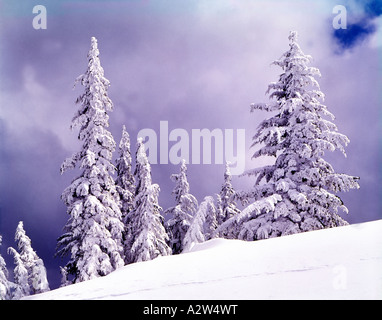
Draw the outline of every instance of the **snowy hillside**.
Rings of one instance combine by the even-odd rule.
[[[27,297],[30,299],[245,299],[382,299],[382,220],[365,223],[252,242],[234,240],[214,239],[193,247],[190,252],[174,256],[160,257],[152,261],[136,263],[121,268],[105,277],[69,286],[38,295]]]

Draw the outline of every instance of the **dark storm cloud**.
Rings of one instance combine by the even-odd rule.
[[[58,168],[65,154],[59,139],[50,132],[44,132],[36,128],[31,129],[17,137],[4,126],[1,131],[3,140],[0,164],[1,179],[0,184],[0,204],[1,233],[3,237],[3,244],[1,248],[2,255],[6,259],[8,266],[12,268],[12,259],[5,252],[9,246],[15,247],[14,236],[18,221],[24,221],[25,228],[38,255],[43,258],[48,269],[48,275],[55,279],[54,274],[57,270],[59,261],[53,258],[56,244],[54,240],[62,231],[62,225],[66,222],[65,208],[61,202],[60,195],[66,181],[60,177]],[[54,265],[55,271],[50,270]],[[54,286],[58,285],[54,281]]]
[[[369,16],[372,17],[377,17],[381,15],[382,13],[382,1],[380,0],[358,0],[357,2],[364,6],[365,13]]]
[[[355,1],[362,8],[353,9],[345,4],[347,11],[347,29],[334,29],[333,36],[339,46],[341,52],[354,47],[366,40],[377,31],[377,25],[374,19],[378,17],[382,14],[382,0],[370,0],[366,1],[360,0]]]
[[[372,34],[376,31],[376,25],[367,17],[356,23],[349,23],[346,29],[336,29],[334,32],[334,36],[337,42],[340,46],[342,50],[349,49],[357,45],[368,38]]]
[[[288,32],[294,29],[300,31],[300,44],[305,53],[314,56],[313,66],[320,68],[323,76],[319,81],[326,96],[328,108],[337,116],[336,122],[340,132],[348,135],[351,141],[347,159],[334,153],[331,158],[334,168],[349,174],[361,176],[361,189],[350,193],[344,199],[351,213],[345,218],[352,223],[380,218],[377,195],[371,191],[379,189],[379,177],[370,173],[378,170],[376,143],[378,139],[374,123],[378,117],[378,71],[375,67],[377,50],[366,49],[343,60],[333,55],[329,43],[331,35],[321,33],[333,6],[329,3],[324,13],[316,12],[311,5],[301,8],[301,1],[232,1],[228,0],[183,2],[170,0],[144,1],[44,1],[48,11],[48,30],[33,30],[30,3],[21,1],[8,1],[10,6],[25,6],[20,10],[1,11],[1,49],[0,108],[1,178],[0,186],[1,210],[0,232],[5,242],[1,248],[3,255],[7,246],[12,245],[14,233],[18,220],[24,220],[26,230],[37,252],[52,271],[48,279],[57,285],[59,260],[52,259],[56,242],[67,219],[66,209],[59,196],[72,179],[80,173],[76,170],[59,176],[59,169],[62,161],[80,148],[76,131],[69,130],[71,120],[78,107],[74,102],[83,89],[80,85],[72,90],[75,78],[86,70],[90,36],[98,37],[101,63],[111,84],[109,95],[114,104],[114,111],[110,115],[110,129],[118,145],[124,123],[130,134],[133,155],[138,130],[149,127],[159,133],[159,120],[168,121],[169,129],[182,128],[188,131],[205,128],[245,128],[248,147],[259,122],[269,115],[263,113],[249,114],[249,105],[253,102],[267,102],[265,92],[269,83],[277,80],[282,70],[268,65],[288,49]],[[219,192],[223,177],[224,165],[190,165],[188,172],[191,191],[200,201],[206,196]],[[161,186],[160,205],[165,209],[175,204],[171,192],[174,186],[168,176],[179,171],[179,165],[152,165],[153,181]],[[253,180],[234,177],[234,187],[245,189],[253,184]],[[247,169],[260,165],[249,160],[253,150],[247,150]],[[378,10],[371,4],[369,10],[377,14]]]

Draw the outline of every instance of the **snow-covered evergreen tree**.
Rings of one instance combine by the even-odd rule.
[[[229,166],[229,162],[226,163],[224,177],[224,181],[220,192],[217,196],[217,217],[219,226],[229,219],[236,215],[240,213],[240,211],[237,207],[235,200],[236,192],[232,185],[231,180],[232,182],[232,177]],[[235,238],[232,233],[230,229],[228,229],[218,235],[221,237],[228,238],[228,239]]]
[[[175,182],[175,187],[172,193],[175,196],[176,206],[170,208],[165,211],[165,214],[173,216],[166,223],[166,229],[169,235],[170,241],[170,245],[173,254],[178,254],[182,252],[183,248],[183,243],[184,237],[187,232],[198,206],[198,200],[190,193],[190,188],[187,179],[187,168],[185,160],[181,161],[180,173],[171,175],[171,180]]]
[[[116,161],[117,176],[116,183],[116,187],[120,197],[121,202],[121,206],[122,220],[127,230],[128,226],[129,228],[128,213],[132,211],[134,207],[135,181],[134,176],[132,172],[132,160],[130,148],[130,138],[125,126],[123,126],[122,133],[122,137],[120,141],[119,148],[119,156]],[[126,229],[123,234],[123,239],[124,243],[130,241],[126,238],[130,237]],[[125,261],[127,264],[128,262],[129,251],[124,251]],[[123,250],[130,250],[126,245]]]
[[[209,197],[211,198],[207,200],[207,209],[205,217],[206,217],[204,227],[204,231],[205,239],[208,240],[218,237],[216,230],[218,226],[218,212],[217,212],[213,197]]]
[[[233,239],[237,239],[251,241],[255,239],[259,239],[268,238],[269,233],[272,231],[272,225],[267,221],[268,215],[274,212],[276,204],[281,200],[281,196],[277,194],[270,196],[254,202],[246,207],[244,210],[226,220],[217,228],[216,233],[226,235],[226,238]]]
[[[79,282],[106,275],[112,271],[124,265],[123,257],[122,234],[124,227],[122,222],[118,193],[112,176],[116,170],[112,162],[112,154],[115,150],[116,144],[111,133],[107,130],[109,117],[107,112],[113,110],[113,105],[107,93],[110,82],[104,76],[104,71],[100,63],[98,46],[96,38],[91,37],[91,47],[88,54],[88,67],[85,73],[78,77],[76,82],[84,86],[85,90],[76,100],[81,106],[73,119],[71,128],[79,128],[78,140],[83,141],[81,150],[65,161],[61,168],[61,173],[78,165],[82,172],[78,178],[74,179],[70,186],[65,189],[61,197],[67,207],[69,219],[65,227],[66,232],[58,240],[57,254],[61,256],[70,255],[70,260],[66,266],[68,273],[74,276],[73,282]]]
[[[69,280],[68,279],[68,273],[66,267],[61,267],[60,265],[61,282],[60,287],[64,287],[71,284]]]
[[[160,255],[165,256],[171,254],[171,250],[167,244],[168,237],[163,224],[163,218],[159,212],[163,209],[158,205],[158,200],[160,188],[158,184],[152,184],[151,173],[151,167],[146,154],[144,145],[140,137],[137,143],[136,162],[135,177],[137,186],[135,194],[134,209],[128,213],[127,218],[128,224],[126,229],[127,235],[125,244],[126,250],[130,254],[127,258],[128,263],[152,260]]]
[[[26,267],[23,261],[22,260],[20,255],[14,248],[10,247],[9,249],[8,247],[8,254],[12,254],[14,258],[15,267],[14,270],[14,286],[12,294],[12,299],[14,300],[18,300],[25,296],[29,296],[31,291],[28,279],[28,272]]]
[[[9,300],[10,298],[10,288],[8,278],[8,272],[5,261],[1,255],[0,253],[0,300]],[[0,247],[2,243],[2,236],[0,236]]]
[[[268,91],[271,104],[251,104],[251,111],[258,110],[263,110],[274,113],[272,117],[261,122],[256,133],[253,138],[253,146],[261,146],[252,157],[268,156],[275,157],[275,164],[248,171],[247,175],[257,177],[255,187],[248,193],[242,194],[242,198],[252,197],[257,200],[277,194],[283,199],[277,203],[274,209],[258,214],[256,220],[251,224],[253,239],[259,239],[343,225],[348,224],[338,214],[339,209],[348,212],[342,201],[335,193],[359,187],[357,177],[336,173],[331,165],[323,159],[324,152],[339,150],[345,155],[345,146],[349,143],[349,139],[344,135],[339,133],[335,124],[331,121],[334,117],[323,104],[324,96],[315,77],[320,75],[319,69],[307,66],[311,60],[310,56],[304,54],[297,42],[297,32],[291,32],[289,36],[289,50],[278,60],[272,63],[281,67],[283,71],[278,81],[269,85]]]
[[[116,181],[116,187],[121,199],[121,204],[122,220],[124,221],[128,213],[133,209],[134,201],[135,185],[135,181],[134,176],[132,172],[132,160],[130,148],[130,140],[129,135],[126,129],[125,125],[123,125],[122,133],[122,137],[120,141],[119,148],[119,156],[116,161],[117,176]]]
[[[31,294],[36,294],[45,292],[50,290],[49,287],[49,282],[48,284],[46,269],[42,260],[38,256],[36,252],[32,249],[31,239],[27,236],[23,226],[23,222],[21,220],[16,228],[15,239],[18,248],[19,256],[15,254],[15,250],[11,248],[10,253],[11,251],[14,256],[15,261],[20,258],[23,266],[24,266],[27,272],[27,279]]]
[[[217,213],[213,197],[207,196],[200,204],[192,222],[184,238],[184,250],[190,250],[195,243],[200,243],[208,240],[216,236],[216,232],[215,231],[217,227]]]

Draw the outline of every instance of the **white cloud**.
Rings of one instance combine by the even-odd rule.
[[[374,19],[374,23],[377,29],[377,31],[372,34],[370,38],[368,43],[371,48],[379,48],[379,50],[382,46],[382,16],[379,17]]]
[[[18,91],[6,91],[0,93],[3,107],[0,111],[0,117],[4,119],[7,128],[13,136],[18,137],[18,141],[22,142],[25,136],[28,135],[28,130],[35,128],[44,132],[49,131],[53,134],[59,137],[64,147],[71,149],[75,137],[70,137],[69,127],[71,115],[67,108],[63,105],[63,101],[62,97],[55,95],[39,81],[35,68],[31,65],[25,65],[22,70],[22,74],[21,83]]]

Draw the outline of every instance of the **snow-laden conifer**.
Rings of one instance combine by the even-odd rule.
[[[0,300],[9,300],[10,298],[10,288],[8,278],[8,272],[5,261],[1,255],[0,253]],[[0,247],[2,243],[2,236],[0,236]]]
[[[49,285],[47,278],[47,274],[46,269],[42,260],[32,248],[31,239],[27,236],[23,226],[23,222],[21,220],[16,228],[15,239],[17,244],[18,252],[12,248],[9,249],[9,252],[13,254],[15,260],[18,264],[20,258],[20,260],[22,265],[17,266],[20,270],[20,280],[23,276],[21,273],[24,273],[23,266],[26,270],[27,274],[27,281],[29,288],[30,294],[37,294],[45,292],[50,290]]]
[[[14,280],[12,296],[12,300],[18,300],[25,296],[31,295],[30,285],[28,279],[28,271],[20,255],[14,248],[10,247],[7,253],[13,255],[14,259],[15,268],[14,269]]]
[[[266,219],[269,213],[273,213],[276,205],[281,200],[281,196],[277,194],[253,202],[240,212],[225,221],[216,229],[216,233],[226,235],[226,238],[251,241],[255,239],[260,239],[267,238],[272,226]]]
[[[71,284],[71,283],[68,279],[68,273],[66,267],[61,267],[60,265],[61,282],[60,287],[64,287]]]
[[[289,38],[290,42],[289,49],[281,58],[273,63],[282,68],[283,72],[280,76],[278,82],[269,84],[268,91],[271,104],[251,104],[251,111],[260,110],[272,112],[273,116],[261,122],[254,137],[252,146],[260,146],[252,157],[270,156],[275,158],[274,164],[248,171],[247,175],[257,177],[253,190],[241,196],[246,199],[251,197],[257,200],[277,194],[283,199],[277,203],[274,209],[258,214],[256,220],[251,225],[251,230],[245,238],[260,239],[318,229],[340,226],[348,224],[338,214],[338,210],[348,211],[342,201],[335,193],[359,187],[356,177],[345,174],[336,173],[331,165],[323,159],[325,152],[338,150],[345,155],[345,146],[349,143],[349,139],[344,135],[339,133],[336,126],[333,122],[334,117],[323,104],[324,96],[316,79],[320,74],[319,69],[307,66],[311,60],[310,56],[304,54],[297,42],[297,32],[291,32]]]
[[[120,141],[119,148],[119,156],[116,161],[117,176],[116,183],[116,187],[120,197],[121,203],[120,201],[121,206],[122,220],[127,229],[129,224],[128,217],[128,213],[132,211],[134,207],[135,181],[134,176],[132,172],[132,160],[130,148],[130,138],[125,126],[123,126],[122,133],[122,137]],[[123,237],[123,241],[128,243],[127,237],[130,235],[124,230]],[[125,262],[128,263],[127,258],[130,253],[125,250],[129,247],[124,247],[125,251],[124,254],[125,258]]]
[[[218,237],[217,233],[216,235],[216,230],[218,226],[218,214],[213,197],[207,197],[207,210],[205,215],[204,234],[206,240],[210,240],[210,239]]]
[[[127,218],[128,224],[126,229],[127,235],[125,243],[126,251],[130,255],[126,258],[129,263],[152,260],[160,255],[165,256],[171,254],[171,250],[167,244],[168,237],[163,224],[163,218],[160,213],[162,209],[159,205],[158,200],[160,188],[158,184],[152,184],[151,173],[151,167],[147,157],[142,139],[140,137],[137,143],[135,176],[136,184],[136,188],[134,204],[134,209],[128,213]]]
[[[190,250],[195,243],[200,243],[209,240],[214,237],[215,237],[216,233],[215,231],[217,227],[217,213],[213,197],[209,196],[206,196],[199,206],[197,211],[187,232],[184,238],[184,251]]]
[[[135,188],[135,181],[134,176],[132,172],[132,160],[130,148],[130,138],[125,126],[123,125],[122,133],[122,137],[120,141],[119,148],[119,156],[116,161],[117,176],[116,180],[116,184],[117,190],[120,195],[121,200],[121,204],[122,220],[124,220],[127,213],[131,211],[133,207]]]
[[[225,167],[224,180],[220,193],[217,196],[217,217],[219,226],[229,219],[236,215],[240,213],[235,200],[236,192],[232,185],[232,177],[229,166],[229,162],[227,162]],[[234,233],[236,232],[232,229],[227,229],[222,232],[218,236],[230,239],[235,238]]]
[[[165,214],[173,216],[166,223],[166,227],[170,240],[170,245],[173,254],[177,254],[182,253],[184,237],[188,230],[194,215],[195,215],[198,205],[197,199],[190,193],[190,189],[187,177],[187,168],[185,160],[181,161],[180,173],[171,175],[171,180],[175,182],[175,187],[172,193],[175,196],[176,206],[170,208],[165,211]]]
[[[76,99],[80,106],[78,111],[73,119],[71,128],[79,128],[78,139],[83,142],[81,150],[65,161],[61,168],[61,173],[78,165],[82,172],[64,191],[61,197],[67,207],[69,219],[65,227],[65,233],[58,240],[58,249],[57,254],[61,256],[70,255],[70,260],[66,266],[67,272],[73,276],[73,282],[79,282],[106,275],[112,271],[124,265],[123,258],[122,238],[123,226],[119,204],[119,196],[112,176],[116,170],[112,162],[112,154],[115,150],[116,145],[112,135],[107,129],[109,125],[107,111],[112,111],[113,105],[107,93],[110,82],[104,76],[104,71],[100,63],[97,41],[93,36],[88,56],[88,67],[85,73],[78,77],[76,82],[84,86],[84,92]]]

